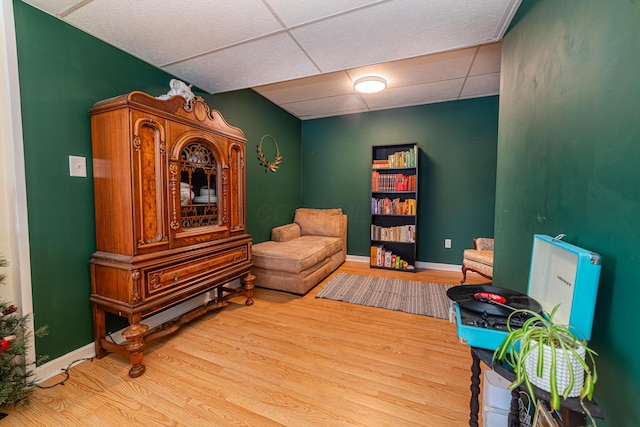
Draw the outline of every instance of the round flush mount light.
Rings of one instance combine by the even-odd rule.
[[[387,86],[387,81],[385,78],[378,76],[365,76],[358,79],[354,81],[354,89],[359,92],[364,93],[375,93],[384,90]]]

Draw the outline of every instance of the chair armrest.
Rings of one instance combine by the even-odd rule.
[[[299,225],[295,223],[293,223],[273,228],[271,234],[271,241],[282,242],[289,241],[301,236],[301,231]]]
[[[492,238],[477,238],[475,239],[474,240],[474,246],[476,250],[494,250],[494,239]]]

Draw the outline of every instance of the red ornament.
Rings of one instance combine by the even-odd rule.
[[[0,354],[10,347],[11,346],[11,342],[15,340],[16,339],[16,335],[11,335],[5,337],[0,340]]]
[[[18,309],[18,307],[12,304],[8,306],[7,309],[2,312],[2,315],[8,315],[13,313],[17,311]]]

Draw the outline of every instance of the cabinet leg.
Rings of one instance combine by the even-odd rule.
[[[244,305],[251,306],[254,302],[253,298],[254,288],[254,281],[257,277],[249,272],[242,280],[243,286],[245,291],[245,295],[247,299]]]
[[[101,343],[102,339],[106,338],[105,313],[98,305],[94,303],[92,309],[93,307],[94,325],[94,335],[95,349],[96,357],[100,359],[107,355],[107,351],[103,348]]]
[[[129,353],[129,358],[132,365],[131,369],[129,371],[129,376],[133,378],[139,377],[144,373],[146,368],[142,363],[144,346],[144,340],[145,334],[149,329],[147,325],[138,323],[138,319],[136,323],[132,323],[123,333],[123,335],[127,341],[126,345],[126,349]]]

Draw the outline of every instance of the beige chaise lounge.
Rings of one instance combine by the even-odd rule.
[[[253,245],[252,250],[254,266],[253,273],[256,277],[255,286],[273,289],[299,294],[305,294],[346,260],[347,216],[339,209],[320,209],[300,208],[295,211],[293,222],[273,229],[271,235],[271,240]]]

